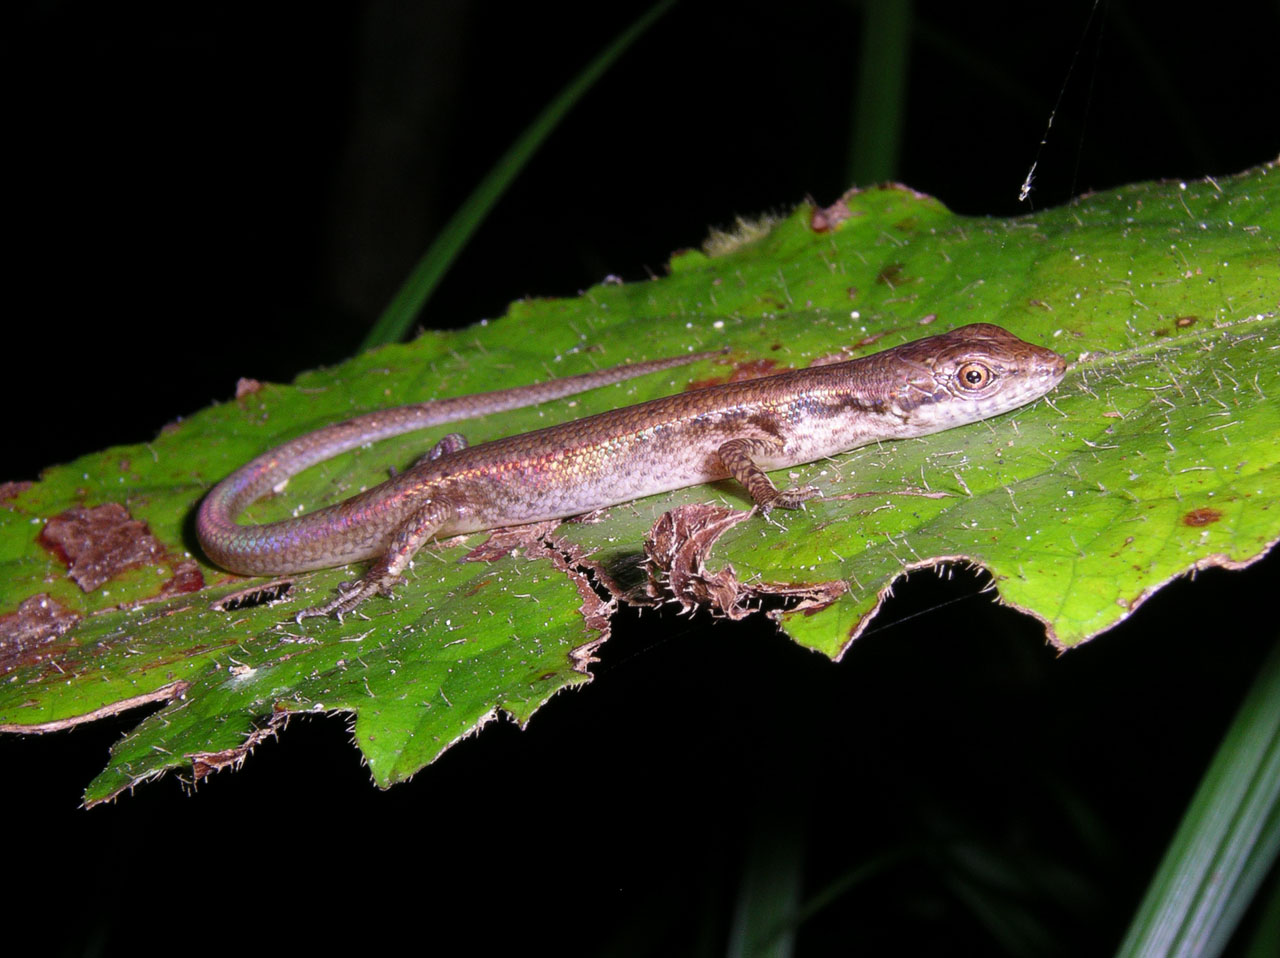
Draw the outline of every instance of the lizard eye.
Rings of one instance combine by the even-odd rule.
[[[961,366],[957,373],[957,380],[962,388],[972,391],[979,391],[987,387],[995,378],[993,371],[986,365],[976,362],[968,362]]]

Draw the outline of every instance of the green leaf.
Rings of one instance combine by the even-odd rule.
[[[1274,164],[1219,182],[1138,184],[1012,221],[962,217],[901,186],[851,193],[825,211],[803,206],[777,224],[745,224],[737,237],[720,237],[716,254],[682,252],[664,280],[593,288],[575,299],[516,302],[503,320],[376,350],[283,387],[248,384],[237,399],[174,424],[148,445],[117,448],[48,470],[37,483],[0,490],[0,610],[0,727],[43,731],[146,702],[170,700],[122,741],[85,797],[94,803],[170,768],[206,772],[242,761],[251,746],[299,711],[352,715],[357,743],[379,786],[403,780],[490,719],[505,714],[523,724],[557,690],[589,680],[590,651],[605,638],[614,601],[675,601],[736,618],[763,609],[796,641],[837,659],[864,629],[895,580],[915,569],[969,562],[989,570],[1000,599],[1039,617],[1055,645],[1072,647],[1123,619],[1169,579],[1211,565],[1239,566],[1260,557],[1280,536],[1276,338],[1280,295],[1280,191]],[[804,366],[821,357],[859,355],[973,321],[996,322],[1075,361],[1049,400],[960,430],[862,449],[776,478],[819,485],[826,497],[784,517],[748,516],[745,492],[728,482],[615,506],[604,517],[506,534],[479,556],[484,534],[429,549],[393,600],[374,599],[345,622],[291,619],[360,571],[346,568],[295,577],[281,603],[219,606],[241,588],[270,585],[225,574],[201,560],[189,527],[196,502],[213,483],[256,454],[303,431],[373,408],[520,384],[615,363],[728,346],[728,356],[532,408],[483,418],[462,427],[474,443],[727,378]],[[314,467],[247,516],[261,522],[339,500],[409,464],[439,436],[400,437]],[[45,548],[36,539],[60,515],[62,545]]]

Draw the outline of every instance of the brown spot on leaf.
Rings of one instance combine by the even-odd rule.
[[[1111,553],[1110,554],[1110,558],[1115,558],[1119,556],[1121,551],[1131,545],[1136,539],[1132,536],[1128,536],[1122,544],[1121,548]]]
[[[34,484],[30,481],[7,481],[0,483],[0,502],[6,501],[15,498],[28,488]]]
[[[759,359],[757,360],[747,361],[736,364],[729,378],[728,382],[737,382],[761,378],[775,374],[779,371],[777,362],[772,359]]]
[[[1222,518],[1222,513],[1218,510],[1206,507],[1193,510],[1185,514],[1182,519],[1183,524],[1190,527],[1203,527],[1218,521]]]
[[[875,279],[876,283],[888,286],[892,289],[902,284],[905,280],[903,279],[904,267],[903,263],[891,263],[882,268],[877,274]]]
[[[734,368],[727,377],[714,377],[691,381],[687,387],[687,391],[694,391],[731,382],[738,382],[762,378],[773,375],[785,370],[781,369],[776,361],[772,359],[745,360],[734,364]]]
[[[81,619],[81,615],[62,606],[49,596],[43,593],[28,598],[21,603],[16,611],[0,616],[0,676],[21,667],[34,665],[60,654],[61,645],[53,642]]]
[[[162,597],[189,593],[197,591],[204,587],[205,583],[203,574],[198,564],[193,560],[181,560],[173,569],[173,575],[162,584],[159,591]]]
[[[723,384],[727,379],[716,377],[713,377],[690,381],[686,389],[688,391],[695,391]]]
[[[463,594],[468,597],[472,597],[492,585],[494,580],[490,578],[484,578],[478,580],[469,588]]]
[[[107,503],[96,507],[73,506],[49,520],[37,538],[37,542],[52,553],[67,566],[69,576],[86,592],[90,592],[124,571],[157,562],[164,556],[163,547],[151,534],[146,524],[133,518],[120,503]]]

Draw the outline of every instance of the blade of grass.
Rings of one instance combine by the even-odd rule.
[[[866,4],[855,103],[847,182],[864,185],[892,180],[897,173],[906,105],[905,96],[911,38],[912,0],[875,0]]]
[[[819,890],[796,909],[793,924],[797,928],[829,906],[840,901],[856,887],[870,880],[879,878],[909,857],[909,850],[900,846],[857,865]]]
[[[1220,954],[1280,849],[1280,647],[1278,643],[1254,682],[1196,793],[1117,954],[1121,956],[1207,956]]]
[[[545,140],[579,99],[598,79],[652,24],[672,7],[677,0],[659,0],[621,34],[574,78],[543,110],[499,159],[454,213],[417,263],[362,343],[361,350],[403,339],[412,326],[418,314],[451,264],[491,209]]]
[[[1266,897],[1259,909],[1258,919],[1248,939],[1243,945],[1240,952],[1243,958],[1264,958],[1280,953],[1280,873],[1274,872],[1269,882],[1270,889],[1264,892]]]
[[[795,915],[799,904],[803,875],[803,842],[798,824],[784,815],[759,815],[751,839],[736,902],[726,954],[732,958],[788,958],[795,950]]]

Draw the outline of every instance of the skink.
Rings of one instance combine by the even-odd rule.
[[[435,538],[576,515],[653,494],[731,477],[742,485],[760,511],[796,508],[819,492],[810,485],[779,490],[765,472],[821,459],[875,441],[919,436],[988,418],[1028,403],[1053,389],[1065,374],[1066,360],[1051,350],[1028,343],[992,324],[973,324],[856,359],[686,392],[473,446],[457,433],[443,437],[416,465],[376,487],[310,514],[261,525],[239,525],[236,519],[245,508],[309,466],[372,441],[433,426],[554,399],[715,355],[701,353],[617,367],[524,387],[427,402],[370,413],[309,433],[264,453],[223,480],[203,500],[197,516],[197,536],[207,556],[223,569],[246,574],[293,573],[376,558],[361,581],[342,587],[333,599],[297,615],[345,615],[374,594],[389,594],[423,543]]]

